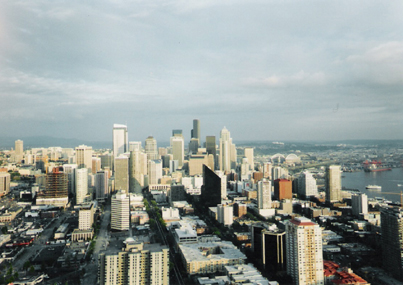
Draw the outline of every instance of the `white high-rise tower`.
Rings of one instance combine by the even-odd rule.
[[[219,167],[221,171],[230,171],[234,166],[235,168],[236,160],[236,150],[235,146],[232,142],[232,138],[230,137],[230,133],[225,127],[221,130],[220,134],[219,147],[220,152],[219,155]]]
[[[125,125],[118,124],[114,124],[113,129],[113,150],[114,158],[118,157],[119,155],[124,153],[128,151],[128,139],[127,126]]]
[[[184,157],[184,140],[182,136],[175,136],[171,138],[172,149],[173,159],[178,161],[178,167],[182,169]]]
[[[78,169],[76,167],[75,172],[75,180],[76,200],[76,204],[80,204],[84,202],[86,197],[88,193],[88,168],[84,168]]]

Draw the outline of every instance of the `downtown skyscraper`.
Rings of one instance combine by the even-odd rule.
[[[326,168],[325,184],[326,198],[326,202],[330,203],[334,202],[338,202],[342,200],[341,193],[341,169],[340,165],[331,165]]]
[[[237,154],[235,146],[232,142],[232,138],[230,137],[230,133],[225,127],[221,130],[220,134],[219,147],[220,154],[219,152],[219,169],[222,171],[229,171],[234,168],[236,167]]]
[[[124,153],[128,151],[128,137],[127,126],[125,125],[118,124],[114,124],[113,129],[113,152],[114,158],[118,157],[119,155]]]
[[[324,283],[322,240],[322,231],[319,225],[304,217],[298,217],[288,222],[286,226],[286,252],[287,274],[291,276],[293,280],[293,284],[302,285],[324,285]]]

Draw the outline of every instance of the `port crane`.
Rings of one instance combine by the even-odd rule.
[[[395,195],[400,195],[400,206],[403,207],[403,191],[400,191],[400,193],[390,192],[381,192],[382,194]]]

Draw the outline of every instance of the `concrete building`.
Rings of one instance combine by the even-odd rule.
[[[315,196],[319,195],[318,194],[318,190],[316,181],[312,174],[308,171],[303,171],[298,178],[298,194],[305,198]]]
[[[193,138],[192,137],[189,143],[188,150],[189,148],[189,153],[192,154],[197,154],[199,146],[199,139]]]
[[[322,231],[319,225],[306,218],[301,217],[293,219],[286,224],[286,245],[287,253],[286,257],[287,273],[292,277],[294,284],[300,285],[305,284],[316,285],[323,285],[324,283],[323,261],[322,244]]]
[[[390,207],[381,208],[381,216],[382,258],[383,265],[384,269],[388,272],[395,278],[403,282],[403,211],[401,207]]]
[[[88,169],[86,168],[82,168],[80,169],[75,169],[75,178],[76,200],[76,204],[80,204],[84,202],[86,197],[88,194]]]
[[[207,153],[197,153],[199,154],[194,154],[189,156],[188,169],[189,167],[189,175],[192,176],[196,175],[204,173],[203,172],[203,165],[207,165],[209,164],[208,157]]]
[[[271,192],[272,194],[271,187],[271,181],[265,180],[263,180],[258,182],[257,198],[258,202],[258,209],[270,209],[271,207]]]
[[[128,136],[127,127],[126,125],[118,124],[114,124],[113,127],[112,138],[113,142],[113,152],[114,158],[116,158],[121,154],[126,153],[128,150]]]
[[[143,172],[142,163],[146,158],[147,157],[145,153],[143,153],[138,150],[133,150],[135,151],[130,151],[129,168],[129,188],[131,193],[135,193],[140,194],[144,185],[144,175],[147,174]]]
[[[129,222],[130,217],[129,200],[130,200],[128,195],[123,191],[119,191],[114,195],[112,196],[111,205],[111,229],[120,231],[127,230],[129,229],[130,221]]]
[[[326,200],[329,203],[338,202],[342,200],[341,191],[341,169],[340,165],[331,165],[326,168],[325,182]]]
[[[126,191],[127,194],[129,190],[129,158],[124,154],[121,155],[115,158],[115,190],[122,190]]]
[[[77,169],[78,165],[76,164],[63,164],[63,172],[67,174],[68,176],[68,192],[72,194],[74,194],[76,193],[75,188],[75,170]]]
[[[247,158],[248,162],[248,163],[250,166],[250,170],[254,171],[254,149],[252,148],[245,148],[244,151],[244,157]]]
[[[224,272],[226,265],[230,265],[245,264],[246,257],[232,242],[216,240],[215,239],[210,241],[194,243],[183,243],[178,245],[183,264],[185,265],[186,270],[188,275],[201,274],[212,274],[221,272]]]
[[[263,163],[262,170],[264,179],[265,178],[271,180],[272,178],[271,179],[272,171],[272,164],[269,162],[265,162],[267,163]]]
[[[99,157],[92,157],[92,172],[90,173],[95,174],[97,173],[97,171],[101,170],[101,158]]]
[[[16,140],[15,143],[15,161],[16,163],[20,163],[24,157],[23,145],[23,141],[21,140]]]
[[[233,224],[233,206],[231,206],[224,204],[218,204],[217,207],[217,221],[225,226],[229,226]]]
[[[352,195],[352,209],[353,215],[358,216],[361,214],[365,214],[364,215],[368,214],[368,199],[367,195],[363,193],[358,193],[360,194],[356,194]]]
[[[183,137],[179,136],[175,136],[171,138],[172,151],[173,159],[178,161],[178,167],[182,169],[184,157],[184,141]]]
[[[272,167],[272,173],[271,175],[272,181],[279,179],[287,179],[289,175],[288,170],[284,168],[279,166],[274,166],[276,167]]]
[[[194,138],[199,140],[199,144],[198,146],[202,145],[201,144],[200,139],[201,141],[200,130],[200,121],[198,119],[194,119],[193,122],[193,128],[191,132],[191,138]]]
[[[94,222],[94,216],[95,212],[94,205],[93,203],[90,203],[83,205],[80,207],[79,214],[79,230],[86,230],[91,229]]]
[[[91,146],[81,145],[75,148],[76,163],[79,169],[80,168],[87,168],[91,173],[92,169],[92,148]]]
[[[6,172],[0,172],[0,196],[2,196],[8,194],[10,191],[10,181],[11,177],[10,173]]]
[[[149,185],[154,184],[159,184],[162,177],[162,161],[157,159],[155,160],[149,160],[148,163],[148,179]]]
[[[157,141],[151,136],[149,136],[145,141],[145,152],[147,155],[147,160],[154,160],[158,159]]]
[[[108,180],[109,182],[108,176],[106,172],[102,170],[103,171],[98,171],[95,176],[95,198],[98,200],[102,201],[107,198],[109,197],[109,193]]]
[[[129,148],[128,150],[129,152],[134,151],[142,151],[142,142],[140,141],[132,141],[130,142],[129,143]]]
[[[117,251],[101,253],[99,257],[99,266],[98,271],[99,283],[102,285],[128,285],[132,284],[147,285],[160,285],[169,284],[169,251],[168,247],[157,244],[150,244],[136,243],[131,237],[125,240],[126,247],[121,251]]]
[[[234,168],[235,168],[236,164],[237,155],[235,146],[232,142],[232,138],[230,137],[230,133],[225,127],[221,130],[220,134],[219,147],[220,154],[219,152],[219,169],[222,171],[229,171]]]

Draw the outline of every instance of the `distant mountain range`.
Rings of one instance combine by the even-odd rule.
[[[0,149],[10,149],[15,147],[15,141],[19,139],[23,141],[23,145],[24,149],[27,149],[41,147],[53,147],[74,148],[80,145],[85,145],[90,146],[94,149],[112,149],[112,139],[109,141],[89,141],[72,138],[59,138],[48,136],[42,136],[20,137],[4,137],[0,136]],[[158,147],[164,147],[169,146],[169,142],[158,142]],[[143,146],[144,148],[144,141]]]
[[[39,147],[54,147],[73,148],[83,144],[86,145],[91,146],[95,149],[112,148],[112,141],[107,142],[105,141],[88,141],[76,139],[66,138],[59,138],[48,136],[34,136],[30,137],[20,137],[16,138],[12,137],[0,137],[0,149],[9,149],[15,147],[15,141],[19,139],[23,141],[24,145],[24,149],[34,148]]]
[[[108,141],[89,141],[72,138],[60,138],[48,136],[13,137],[0,136],[0,149],[10,149],[15,147],[15,141],[19,139],[23,140],[25,149],[40,147],[54,147],[73,148],[83,144],[90,146],[94,149],[112,149],[112,140]],[[273,147],[282,148],[308,146],[320,145],[327,146],[340,144],[355,145],[377,145],[378,147],[395,145],[399,145],[403,147],[403,140],[351,140],[329,141],[283,141],[284,145],[272,145],[273,141],[251,140],[238,140],[233,142],[240,147],[245,146],[258,147],[264,145],[269,145]],[[158,147],[167,147],[171,143],[162,141],[158,141]],[[216,142],[218,145],[218,137]],[[186,141],[184,146],[187,146]],[[144,141],[143,146],[144,148]]]

